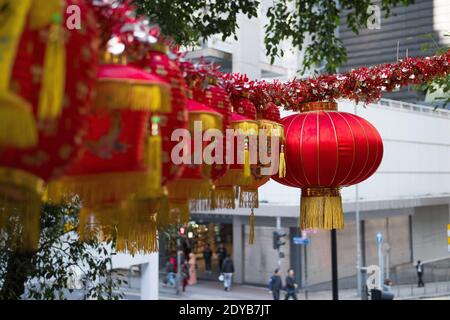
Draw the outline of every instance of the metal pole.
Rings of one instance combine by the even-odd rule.
[[[356,235],[356,261],[357,283],[357,297],[361,296],[362,289],[361,278],[361,269],[362,265],[361,258],[361,242],[360,219],[359,196],[359,186],[357,183],[355,186],[355,213]],[[355,103],[354,112],[356,115],[357,113],[357,106]]]
[[[277,231],[280,231],[281,227],[281,217],[277,216],[279,217],[276,217],[276,227]],[[278,262],[278,266],[280,269],[281,265],[280,250],[280,247],[277,248]]]
[[[337,238],[336,229],[332,229],[331,232],[331,247],[332,269],[332,299],[335,300],[339,300],[338,295],[338,271],[337,250]]]
[[[378,256],[380,273],[379,274],[379,284],[381,290],[383,288],[384,280],[384,257],[382,249],[383,242],[381,241],[377,243],[378,249]]]

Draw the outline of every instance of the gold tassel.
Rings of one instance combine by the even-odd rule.
[[[147,171],[147,183],[144,187],[148,190],[143,191],[149,196],[159,196],[159,192],[161,191],[162,169],[162,138],[160,134],[159,126],[160,118],[154,115],[152,118],[151,133],[147,143],[146,161]]]
[[[247,138],[244,153],[244,166],[243,175],[244,179],[248,178],[251,176],[250,159],[249,148],[248,143],[249,143]]]
[[[249,221],[249,239],[248,243],[249,245],[253,245],[254,243],[254,227],[255,221],[254,210],[252,207],[251,212],[251,213]]]
[[[26,20],[31,4],[30,0],[17,1],[7,0],[0,0],[0,7],[7,12],[2,14],[2,19],[0,31],[0,39],[4,39],[0,44],[0,50],[1,54],[0,63],[0,146],[6,146],[20,148],[28,148],[36,145],[38,141],[38,131],[34,117],[32,107],[29,102],[10,91],[10,83],[12,70],[23,30],[25,26]]]
[[[44,181],[37,177],[29,173],[17,169],[5,168],[0,167],[0,232],[4,232],[8,237],[8,245],[15,250],[22,252],[32,252],[36,250],[39,244],[40,230],[40,220],[42,207],[42,203],[41,199],[44,191]]]
[[[281,148],[279,163],[279,178],[284,178],[286,175],[286,164],[285,160],[284,145],[282,145]]]
[[[344,216],[342,206],[342,202],[339,189],[333,188],[309,188],[305,189],[302,189],[302,194],[300,208],[300,227],[302,230],[313,229],[325,230],[338,229],[343,229],[344,225]]]
[[[52,24],[49,31],[44,61],[42,81],[39,99],[38,116],[39,120],[45,120],[58,118],[61,114],[63,106],[63,100],[65,89],[65,76],[66,58],[65,45],[63,39],[63,32],[61,24],[62,5],[57,11],[53,12],[52,19]]]

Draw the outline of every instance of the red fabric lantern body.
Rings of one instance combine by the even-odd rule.
[[[339,188],[362,182],[373,174],[381,163],[383,152],[383,146],[381,138],[377,131],[369,122],[355,115],[343,112],[337,112],[337,103],[308,103],[309,111],[296,115],[292,115],[282,119],[281,123],[285,126],[286,148],[286,178],[273,177],[277,182],[302,189],[301,210],[301,229],[336,229],[343,228],[343,214]]]
[[[12,90],[28,101],[33,108],[34,117],[39,126],[37,146],[21,150],[13,148],[5,148],[0,151],[0,192],[6,202],[2,206],[6,210],[0,214],[0,228],[11,213],[7,208],[11,206],[17,209],[17,214],[23,223],[23,245],[25,249],[36,245],[39,234],[39,220],[44,183],[61,176],[72,162],[78,159],[85,134],[86,116],[90,109],[96,77],[96,72],[98,64],[98,34],[96,22],[93,14],[83,1],[71,0],[66,2],[66,7],[73,4],[78,5],[82,13],[82,30],[64,30],[67,40],[65,44],[66,59],[65,71],[64,107],[60,116],[52,119],[39,120],[38,109],[42,83],[42,68],[46,53],[46,36],[50,27],[41,28],[35,31],[28,29],[24,32],[12,74]],[[68,14],[60,22],[65,25]]]

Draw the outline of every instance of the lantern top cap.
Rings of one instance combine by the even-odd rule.
[[[302,113],[306,112],[323,111],[337,111],[338,107],[336,102],[330,102],[316,101],[314,102],[310,102],[302,104],[301,109]]]

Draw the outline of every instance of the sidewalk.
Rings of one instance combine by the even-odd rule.
[[[190,300],[271,300],[272,296],[266,288],[244,285],[234,285],[232,291],[228,292],[224,291],[222,283],[211,281],[201,281],[196,285],[187,287],[185,292],[180,295],[176,295],[174,288],[160,287],[160,299],[165,300],[175,300],[179,299]],[[418,288],[413,285],[405,285],[393,287],[392,290],[394,292],[396,300],[433,298],[436,297],[442,297],[442,299],[450,299],[450,283],[447,282],[443,283],[429,283],[423,288]],[[298,300],[331,300],[331,291],[306,292],[301,289],[298,295]],[[339,300],[360,300],[356,295],[355,289],[339,290]],[[282,298],[285,296],[282,293]]]

